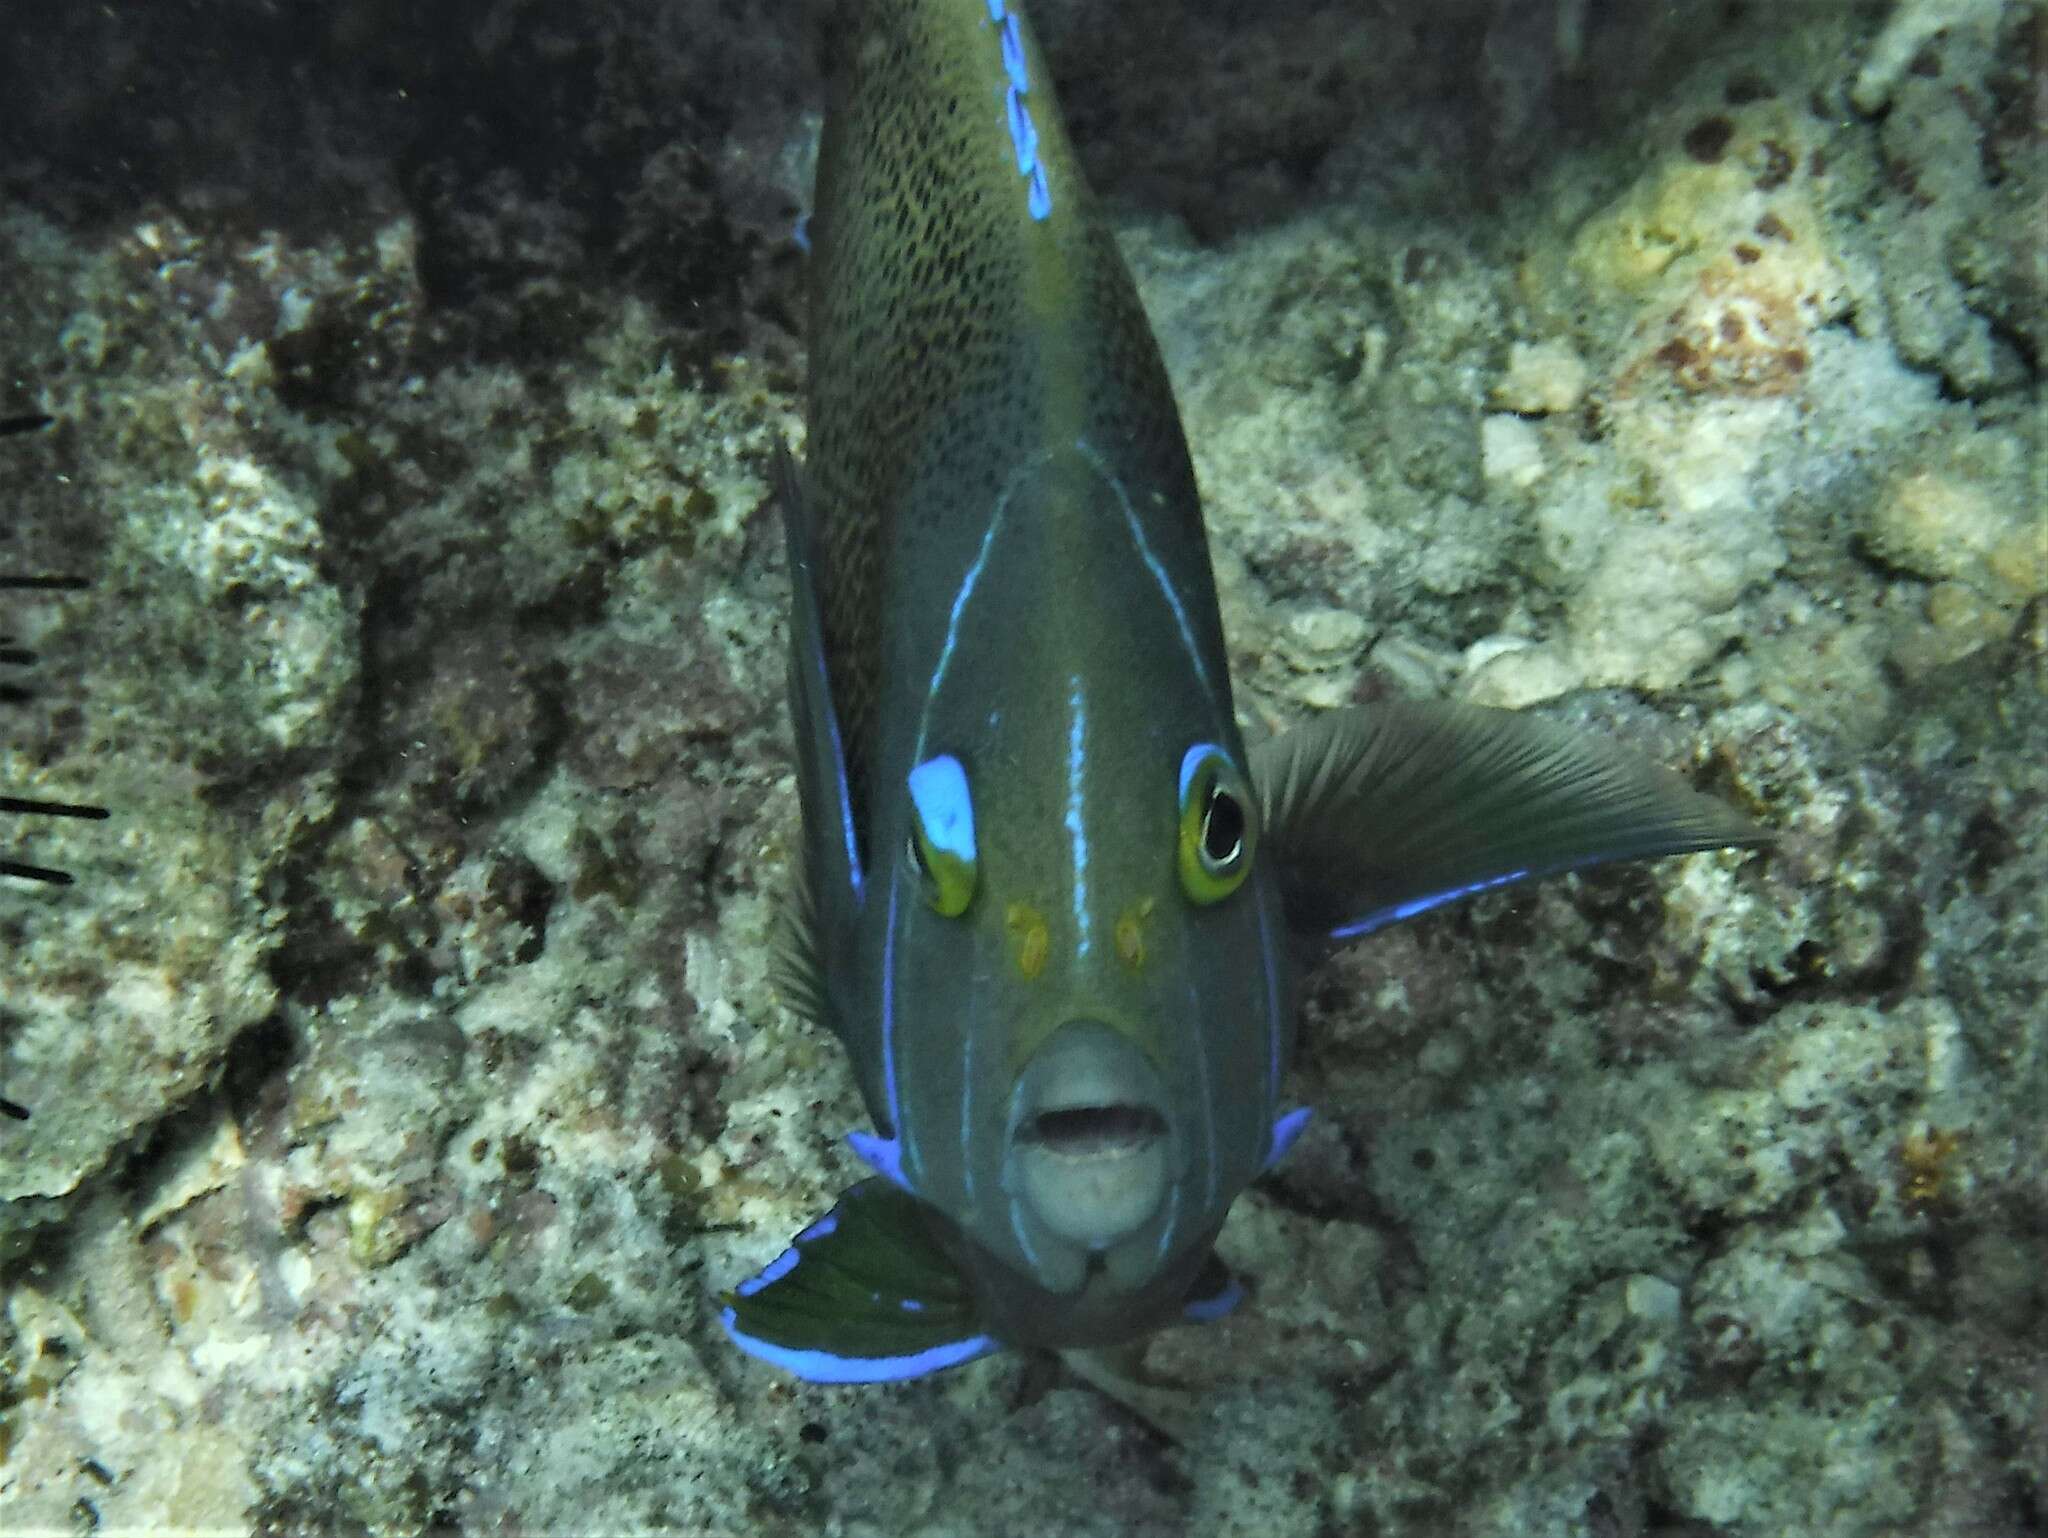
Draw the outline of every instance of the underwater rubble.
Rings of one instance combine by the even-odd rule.
[[[115,808],[108,820],[38,823],[32,849],[75,884],[0,879],[0,1095],[30,1114],[0,1118],[0,1530],[1367,1534],[1382,1538],[2002,1538],[2038,1529],[2048,1505],[2048,495],[2041,392],[2048,5],[2035,0],[1629,6],[1615,0],[1042,4],[1036,26],[1162,343],[1202,484],[1241,713],[1252,736],[1348,703],[1415,694],[1526,708],[1633,742],[1772,828],[1776,846],[1593,873],[1482,896],[1344,950],[1311,985],[1292,1097],[1317,1112],[1290,1161],[1239,1200],[1220,1246],[1253,1295],[1230,1321],[1162,1336],[1153,1364],[1199,1388],[1197,1430],[1178,1448],[1085,1387],[1006,1358],[901,1387],[801,1386],[731,1351],[714,1303],[847,1183],[860,1107],[839,1048],[775,995],[772,934],[797,844],[773,454],[801,429],[803,257],[790,238],[817,124],[820,5],[344,3],[304,28],[237,3],[196,24],[88,7],[17,19],[0,89],[0,416],[50,415],[48,430],[0,444],[0,508],[23,548],[91,581],[2,628],[64,668],[41,706],[0,717],[0,795]]]

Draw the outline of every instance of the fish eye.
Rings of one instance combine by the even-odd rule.
[[[953,755],[939,755],[916,766],[907,777],[913,815],[906,853],[917,872],[927,900],[939,915],[956,918],[967,910],[977,885],[978,863],[971,795],[965,769]]]
[[[1250,867],[1256,833],[1249,788],[1241,771],[1218,745],[1205,743],[1190,748],[1183,759],[1180,776],[1180,818],[1177,861],[1182,888],[1192,901],[1206,905],[1220,901],[1240,887]]]
[[[1219,785],[1211,789],[1202,819],[1199,850],[1204,866],[1213,874],[1223,874],[1242,854],[1245,823],[1243,808],[1237,799]]]

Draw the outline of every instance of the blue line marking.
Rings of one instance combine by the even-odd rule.
[[[901,1107],[894,1039],[895,1016],[894,1007],[895,981],[894,957],[897,919],[899,911],[901,860],[890,861],[881,981],[881,1047],[883,1059],[885,1097],[892,1131],[891,1146],[896,1149],[907,1134]],[[896,1182],[907,1190],[911,1189],[901,1172],[900,1147],[896,1161]]]
[[[907,1355],[880,1357],[845,1356],[823,1350],[783,1347],[748,1334],[738,1326],[735,1308],[727,1307],[721,1311],[721,1324],[734,1344],[749,1354],[791,1372],[806,1382],[841,1384],[898,1381],[924,1376],[986,1355],[998,1349],[996,1341],[984,1334],[944,1343]]]
[[[1182,1182],[1177,1180],[1169,1186],[1167,1216],[1161,1227],[1159,1239],[1155,1247],[1155,1264],[1162,1264],[1169,1253],[1177,1233],[1181,1204]]]
[[[1479,880],[1463,886],[1411,900],[1368,915],[1352,923],[1332,930],[1329,937],[1335,940],[1350,939],[1405,920],[1462,898],[1494,889],[1525,878],[1532,873],[1527,868]]]
[[[800,1246],[816,1240],[828,1237],[835,1232],[838,1225],[838,1216],[836,1210],[826,1214],[800,1232],[796,1237],[794,1243]]]
[[[886,1138],[874,1133],[855,1130],[847,1132],[845,1140],[852,1151],[878,1175],[909,1194],[915,1194],[905,1177],[902,1168],[902,1152],[899,1140],[894,1137]]]
[[[1023,1219],[1022,1198],[1012,1192],[1009,1201],[1009,1218],[1011,1230],[1032,1271],[1041,1269],[1040,1255],[1029,1239]]]
[[[1003,66],[1008,85],[1005,94],[1005,119],[1015,152],[1019,174],[1027,180],[1027,208],[1033,220],[1043,222],[1052,212],[1053,200],[1045,170],[1037,155],[1038,134],[1028,109],[1020,99],[1031,90],[1028,63],[1018,16],[1008,10],[1003,0],[986,0],[989,22],[1000,25],[1000,44]]]
[[[1092,946],[1092,921],[1088,893],[1088,848],[1082,813],[1086,708],[1079,677],[1070,679],[1069,705],[1071,709],[1067,773],[1068,795],[1064,821],[1072,842],[1074,867],[1073,907],[1077,934],[1077,954],[1086,957]]]
[[[949,612],[947,632],[928,689],[928,700],[937,695],[955,649],[965,609],[981,577],[990,557],[994,541],[1001,525],[1009,503],[1010,489],[1007,488],[985,533],[976,557],[968,569]],[[923,736],[921,731],[918,746],[919,753],[923,748]]]
[[[843,742],[821,643],[808,648],[809,691],[821,703],[823,722],[832,748],[834,784],[838,803],[851,892],[857,906],[864,902],[864,875],[861,866],[849,790]],[[792,553],[802,564],[807,607],[807,627],[814,638],[823,633],[810,580],[811,576],[807,537],[802,554]]]
[[[1282,1116],[1273,1125],[1266,1155],[1261,1168],[1261,1173],[1269,1171],[1289,1152],[1307,1125],[1312,1113],[1311,1108],[1303,1106]]]
[[[1169,580],[1163,566],[1149,546],[1125,487],[1085,438],[1076,438],[1075,448],[1097,471],[1116,494],[1135,547],[1172,613],[1188,658],[1212,703],[1216,701],[1216,690],[1194,638],[1192,626],[1184,606]]]
[[[1021,34],[1016,15],[1005,15],[1001,42],[1002,54],[1006,72],[1016,91],[1021,93],[1029,91],[1029,81]]]
[[[1258,920],[1261,964],[1264,968],[1267,987],[1268,1083],[1266,1107],[1270,1111],[1278,1099],[1281,1071],[1280,1065],[1283,1023],[1291,1023],[1292,1016],[1282,1003],[1277,955],[1272,936],[1271,904],[1256,901],[1253,906]]]
[[[809,232],[809,227],[812,215],[808,212],[798,215],[791,232],[791,239],[806,256],[812,252],[812,244]]]
[[[842,835],[847,859],[851,891],[857,905],[864,903],[864,873],[860,861],[842,740],[835,707],[831,704],[828,691],[825,695],[827,723],[834,757],[834,772],[842,825]]]
[[[1022,92],[1013,84],[1006,92],[1006,113],[1017,160],[1019,174],[1028,177],[1037,165],[1037,132],[1028,108],[1022,102]]]
[[[1225,1317],[1236,1309],[1245,1296],[1243,1288],[1233,1276],[1222,1291],[1210,1297],[1189,1301],[1183,1308],[1183,1317],[1193,1323],[1210,1323]]]
[[[738,1284],[735,1291],[738,1296],[749,1297],[780,1280],[796,1267],[801,1257],[795,1248],[787,1248],[759,1273]]]

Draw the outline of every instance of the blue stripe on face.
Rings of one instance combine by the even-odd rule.
[[[1070,678],[1069,708],[1070,716],[1067,774],[1068,792],[1064,823],[1070,835],[1074,866],[1073,906],[1077,935],[1077,954],[1087,956],[1092,946],[1092,912],[1089,905],[1088,880],[1088,847],[1083,817],[1086,717],[1085,701],[1079,678]]]
[[[1417,898],[1371,914],[1331,931],[1332,940],[1348,940],[1405,920],[1462,898],[1494,889],[1528,877],[1532,871],[1522,869],[1484,879],[1459,887]]]
[[[916,766],[908,775],[908,789],[927,840],[937,850],[953,856],[971,866],[976,863],[977,853],[971,797],[966,773],[956,756],[940,755]]]
[[[1215,704],[1216,691],[1196,642],[1189,615],[1160,561],[1150,547],[1122,481],[1084,437],[1075,441],[1075,448],[1100,474],[1116,495],[1134,546],[1173,616],[1182,642],[1184,653],[1202,684],[1205,695]]]
[[[721,1311],[721,1324],[734,1344],[749,1354],[789,1371],[806,1382],[841,1384],[899,1381],[919,1377],[967,1362],[997,1350],[997,1343],[985,1334],[943,1343],[909,1355],[882,1357],[845,1356],[823,1350],[782,1347],[746,1334],[738,1325],[735,1310],[729,1306]]]

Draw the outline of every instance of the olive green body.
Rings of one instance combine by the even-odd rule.
[[[1300,1133],[1307,1111],[1277,1114],[1294,1032],[1296,975],[1332,947],[1473,894],[1591,864],[1767,841],[1761,830],[1654,764],[1538,717],[1435,701],[1388,701],[1319,717],[1246,753],[1239,736],[1194,480],[1166,377],[1128,274],[1096,214],[1052,100],[1045,64],[1009,0],[871,0],[846,6],[818,176],[808,465],[784,498],[792,580],[791,693],[805,826],[803,900],[778,970],[793,1002],[841,1036],[876,1128],[849,1141],[893,1187],[865,1181],[722,1301],[721,1324],[739,1347],[813,1382],[874,1382],[940,1371],[1007,1344],[1056,1347],[1121,1398],[1139,1387],[1095,1358],[1173,1321],[1222,1318],[1242,1293],[1209,1249],[1232,1201]]]
[[[903,1186],[928,1203],[1002,1339],[1058,1346],[1125,1338],[1177,1309],[1230,1202],[1265,1160],[1293,1015],[1276,885],[1260,867],[1223,901],[1191,902],[1176,874],[1184,754],[1205,742],[1244,768],[1195,483],[1165,373],[1128,273],[1094,209],[1027,28],[1008,27],[1021,52],[1040,200],[1021,164],[1012,93],[1019,56],[984,0],[879,0],[850,8],[818,172],[805,520],[823,666],[836,732],[809,710],[805,822],[822,1012],[847,1045],[876,1127],[895,1140]],[[1010,1155],[1023,1075],[1061,1029],[1082,1023],[1121,1062],[1165,1117],[1166,1194],[1142,1224],[1114,1241],[1066,1239],[1036,1223]],[[977,884],[965,912],[946,916],[921,896],[906,777],[941,753],[965,766],[978,845]]]

